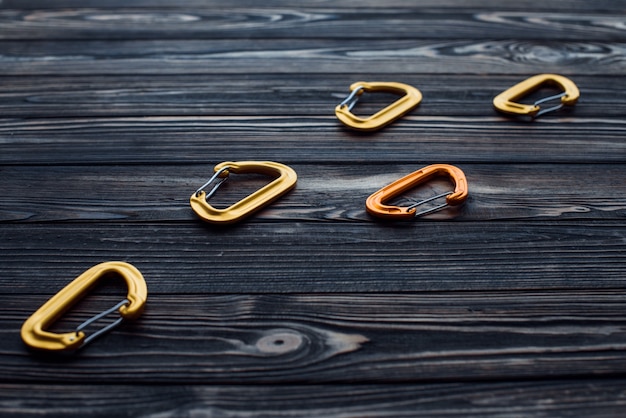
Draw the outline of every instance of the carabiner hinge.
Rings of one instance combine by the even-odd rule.
[[[400,220],[406,220],[432,213],[443,209],[449,206],[456,206],[464,203],[468,195],[467,181],[463,172],[457,167],[446,164],[433,164],[409,174],[386,186],[369,196],[366,202],[367,212],[374,216],[385,219]],[[423,183],[436,176],[447,175],[454,184],[454,190],[439,194],[408,206],[401,207],[385,203],[399,196],[418,185]],[[446,203],[417,212],[416,207],[443,197],[447,198]]]
[[[350,94],[341,103],[336,106],[335,111],[336,116],[342,123],[351,128],[362,131],[373,131],[381,128],[401,117],[417,106],[422,101],[422,95],[420,91],[414,87],[406,84],[394,82],[355,82],[350,87]],[[371,116],[366,118],[362,118],[355,115],[350,111],[358,101],[360,95],[365,92],[386,92],[402,95],[398,100],[377,112]]]

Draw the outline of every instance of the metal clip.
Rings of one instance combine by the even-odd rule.
[[[190,198],[190,204],[195,213],[204,220],[212,223],[227,224],[236,222],[274,201],[282,196],[295,186],[297,179],[297,173],[289,167],[279,163],[267,161],[241,161],[239,162],[223,162],[214,167],[215,173],[210,180],[197,190]],[[229,173],[255,173],[278,177],[267,185],[236,203],[225,209],[217,209],[210,205],[207,201],[226,179]],[[202,190],[220,177],[224,178],[207,194]]]
[[[102,263],[92,267],[80,275],[54,296],[50,299],[26,320],[21,329],[21,337],[25,344],[33,348],[52,351],[63,351],[79,349],[94,339],[118,325],[125,319],[136,319],[142,314],[147,297],[147,286],[141,273],[133,265],[122,262],[112,261]],[[124,278],[128,287],[127,298],[112,308],[93,317],[77,327],[76,331],[59,334],[50,332],[45,330],[68,310],[90,290],[101,277],[114,273]],[[109,314],[119,309],[120,319],[87,337],[83,331],[87,326],[105,316]]]
[[[335,108],[335,113],[338,119],[347,126],[357,130],[366,131],[371,131],[379,129],[401,117],[417,106],[422,101],[422,95],[420,91],[414,87],[406,84],[394,82],[355,82],[350,87],[351,94]],[[361,118],[350,112],[358,100],[360,95],[365,92],[388,92],[403,95],[397,101],[384,108],[368,118]]]
[[[121,308],[121,307],[130,303],[127,298],[120,302],[111,308],[98,314],[87,320],[78,326],[75,331],[77,336],[78,336],[80,332],[87,328],[91,324],[111,314]],[[85,338],[81,347],[83,347],[101,335],[106,333],[118,326],[124,321],[124,317],[120,316],[118,319]]]
[[[386,186],[369,196],[366,202],[366,210],[372,215],[380,218],[398,220],[403,220],[425,215],[442,209],[449,206],[456,206],[461,204],[467,199],[468,193],[467,181],[463,172],[457,167],[446,164],[434,164],[423,168],[407,175]],[[409,206],[403,207],[387,205],[384,203],[425,182],[434,177],[442,175],[446,175],[453,181],[455,188],[453,192],[448,192],[437,195]],[[433,208],[418,212],[415,208],[426,203],[446,196],[446,202]]]
[[[496,110],[507,114],[528,116],[535,118],[546,113],[554,111],[566,106],[574,106],[581,95],[576,85],[570,80],[564,76],[553,74],[540,74],[529,78],[513,86],[496,96],[493,100],[493,104]],[[564,90],[565,92],[538,100],[532,105],[517,103],[517,100],[537,90],[544,85],[554,85]],[[544,109],[538,105],[560,98],[560,104]]]

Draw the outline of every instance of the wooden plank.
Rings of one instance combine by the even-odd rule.
[[[359,72],[351,74],[295,74],[288,76],[265,74],[214,76],[189,76],[184,74],[146,78],[141,76],[41,76],[35,81],[29,77],[3,77],[0,86],[0,114],[4,117],[34,118],[53,117],[204,116],[332,116],[336,105],[348,94],[351,82],[379,80],[381,74]],[[525,78],[515,75],[476,76],[459,74],[452,75],[390,74],[388,80],[407,83],[420,89],[424,97],[422,104],[410,114],[417,116],[477,116],[496,115],[491,104],[493,97]],[[588,118],[597,117],[603,120],[610,117],[622,117],[626,112],[626,96],[614,93],[626,89],[626,77],[576,76],[571,77],[581,91],[581,97],[572,116]],[[371,114],[385,106],[396,97],[381,94],[364,95],[354,110],[357,114]]]
[[[43,41],[22,42],[18,41],[6,41],[1,43],[0,73],[13,76],[72,75],[160,75],[183,74],[191,75],[256,74],[272,73],[287,76],[293,74],[352,74],[360,69],[381,75],[404,74],[445,74],[458,73],[478,75],[511,74],[526,76],[540,72],[570,75],[603,75],[622,76],[626,44],[620,40],[599,42],[553,40],[545,42],[504,39],[471,40],[461,38],[444,40],[397,40],[347,39],[340,42],[330,39],[269,39],[197,40]]]
[[[625,406],[623,394],[626,389],[625,379],[590,379],[586,380],[543,380],[499,383],[485,382],[431,384],[369,384],[365,383],[322,385],[309,384],[305,385],[136,385],[126,384],[104,385],[98,384],[88,385],[32,384],[27,386],[16,384],[0,384],[0,414],[17,417],[28,415],[25,411],[41,417],[52,416],[81,417],[94,415],[95,410],[102,416],[128,416],[149,415],[172,416],[225,416],[239,418],[250,416],[319,417],[431,417],[436,416],[501,417],[503,411],[514,411],[517,416],[590,416],[616,417],[621,415]]]
[[[0,119],[0,164],[89,164],[154,163],[167,164],[186,163],[205,164],[209,161],[254,160],[280,161],[288,164],[307,163],[340,163],[374,161],[378,163],[412,163],[419,161],[471,163],[624,163],[626,156],[626,142],[622,139],[626,123],[622,118],[592,119],[569,117],[565,113],[541,119],[531,124],[494,115],[481,117],[425,117],[417,114],[405,117],[382,132],[369,135],[356,134],[343,127],[334,115],[325,117],[210,117],[139,117],[117,118],[7,119]]]
[[[586,375],[620,377],[626,372],[626,345],[625,292],[623,288],[606,291],[593,290],[548,292],[454,293],[361,295],[228,295],[220,296],[188,295],[181,304],[181,296],[150,295],[146,310],[140,319],[128,322],[65,361],[29,354],[20,339],[18,329],[24,319],[42,303],[41,297],[25,295],[20,298],[1,296],[0,371],[8,381],[32,380],[54,383],[64,382],[207,383],[211,384],[345,382],[411,382],[516,379],[549,375],[553,378]],[[77,308],[76,322],[99,311]],[[114,296],[99,296],[112,306],[119,300]]]
[[[0,222],[142,222],[146,223],[180,221],[195,223],[199,221],[189,206],[189,196],[212,175],[213,166],[222,161],[216,160],[201,165],[57,166],[9,166],[0,169],[0,190],[4,191],[0,205]],[[560,164],[490,165],[463,164],[457,166],[465,172],[470,192],[469,200],[461,207],[449,209],[429,216],[430,220],[480,221],[515,220],[523,221],[550,220],[584,221],[609,220],[622,221],[626,208],[626,164]],[[290,165],[299,175],[298,185],[291,193],[250,218],[246,223],[269,222],[354,222],[375,223],[374,219],[365,212],[365,201],[368,196],[384,186],[426,165],[422,163],[390,165],[386,164]],[[266,185],[269,178],[262,176],[233,175],[210,202],[217,207],[226,207]],[[412,203],[408,198],[420,200],[450,189],[451,185],[447,178],[437,178],[405,195],[407,199],[391,202],[405,206]]]
[[[34,225],[6,224],[0,230],[0,292],[7,294],[55,293],[71,279],[96,263],[119,259],[133,263],[143,272],[153,292],[197,293],[370,292],[387,292],[453,290],[485,290],[623,288],[626,265],[626,230],[624,222],[416,222],[404,225],[319,222],[244,224],[231,228],[216,228],[197,221],[192,223],[143,224],[123,223],[50,224]]]
[[[502,2],[498,0],[484,0],[468,2],[467,0],[420,0],[419,9],[430,8],[449,8],[453,10],[466,10],[485,9],[525,11],[530,9],[540,11],[577,11],[600,12],[610,11],[621,12],[625,6],[623,0],[597,0],[591,3],[584,0],[569,0],[565,3],[560,0],[548,0],[540,2],[533,0],[519,0],[514,3]],[[81,8],[124,9],[129,8],[129,2],[122,0],[111,0],[104,2],[97,0],[56,0],[52,2],[44,0],[3,0],[0,4],[0,9],[16,9],[21,10],[40,9],[47,10],[52,9]],[[293,8],[293,2],[288,0],[268,0],[260,4],[255,0],[211,0],[211,7],[232,9],[241,8]],[[417,9],[414,0],[387,0],[383,3],[376,0],[361,0],[357,3],[359,8],[375,8],[385,10],[391,8],[400,8]],[[164,7],[173,8],[172,0],[133,0],[131,8],[151,9]],[[357,8],[352,0],[317,0],[311,4],[318,8],[327,6],[338,9],[353,9]],[[176,7],[184,10],[190,8],[207,8],[206,0],[181,0],[176,2]]]
[[[0,9],[1,40],[96,39],[202,39],[231,38],[242,39],[259,38],[396,39],[514,39],[521,40],[554,39],[586,42],[625,39],[621,15],[608,12],[601,13],[568,9],[555,12],[528,8],[525,12],[483,8],[465,9],[410,7],[357,7],[343,8],[334,4],[324,7],[294,7],[290,5],[278,8],[265,5],[251,7],[233,6],[217,9],[215,5],[189,8],[177,7],[149,8],[125,7],[113,10],[107,7],[40,10]],[[615,6],[616,13],[624,11]]]

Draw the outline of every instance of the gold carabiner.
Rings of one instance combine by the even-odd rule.
[[[494,107],[499,111],[507,114],[528,116],[535,118],[546,113],[557,110],[564,106],[573,106],[578,100],[580,93],[576,85],[570,80],[564,76],[553,74],[540,74],[529,78],[513,86],[496,96],[493,100]],[[561,94],[559,94],[538,100],[533,104],[522,104],[515,101],[539,89],[545,85],[554,85],[564,90]],[[560,104],[544,109],[538,105],[555,99],[560,99]]]
[[[147,286],[141,273],[132,265],[124,262],[110,261],[93,266],[75,279],[43,305],[25,321],[21,329],[21,337],[25,344],[32,348],[44,350],[56,351],[75,350],[88,343],[93,339],[117,325],[124,319],[135,319],[142,314],[147,297]],[[67,311],[93,287],[100,278],[111,273],[115,273],[124,279],[128,287],[126,299],[114,307],[92,318],[81,325],[73,332],[59,334],[46,331],[49,326]],[[87,337],[82,330],[88,324],[118,309],[120,317],[116,322]]]
[[[379,129],[399,118],[417,106],[422,101],[422,95],[420,91],[414,87],[406,84],[394,82],[355,82],[350,87],[351,93],[343,102],[336,106],[335,113],[338,119],[347,126],[357,130],[366,131],[370,131]],[[355,115],[351,112],[352,108],[358,100],[358,97],[364,92],[388,92],[403,95],[400,99],[367,118],[361,118]]]
[[[411,173],[395,181],[369,196],[366,202],[366,208],[369,213],[374,216],[386,219],[403,220],[425,215],[442,209],[448,206],[456,206],[461,204],[467,199],[468,193],[467,181],[463,172],[457,167],[446,164],[433,164]],[[454,192],[448,192],[437,195],[409,206],[404,207],[385,205],[386,202],[406,192],[419,184],[423,183],[436,176],[447,175],[455,183],[455,188]],[[434,208],[417,213],[415,207],[439,198],[445,197],[447,202]]]
[[[204,220],[212,223],[227,224],[236,222],[276,200],[294,187],[297,180],[297,174],[292,168],[279,163],[267,161],[242,161],[238,162],[222,162],[214,167],[215,174],[211,179],[190,196],[190,204],[195,213]],[[255,173],[278,177],[267,185],[236,203],[225,209],[217,209],[210,205],[207,201],[215,192],[222,182],[226,180],[231,172],[236,174],[243,173]],[[207,194],[202,190],[218,178],[222,180]]]

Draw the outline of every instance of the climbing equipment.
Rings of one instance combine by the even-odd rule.
[[[215,174],[190,197],[190,204],[195,213],[204,220],[212,223],[227,224],[236,222],[276,200],[294,187],[297,180],[297,173],[289,167],[279,163],[267,161],[241,161],[239,162],[222,162],[214,167]],[[244,173],[255,173],[278,177],[267,185],[236,203],[225,209],[217,209],[210,205],[207,200],[213,195],[222,183],[228,179],[229,173],[239,174]],[[211,191],[207,194],[203,190],[215,181],[218,181]]]
[[[493,100],[493,104],[496,109],[501,112],[514,115],[523,115],[535,118],[546,113],[558,110],[565,106],[573,106],[577,101],[580,95],[578,88],[573,82],[564,76],[553,74],[540,74],[529,78],[513,86],[496,96]],[[537,100],[534,104],[522,104],[515,101],[537,90],[546,85],[550,85],[559,87],[564,90],[562,93]],[[542,108],[538,105],[560,99],[560,103],[547,108]]]
[[[382,218],[398,220],[410,219],[416,217],[425,215],[442,209],[448,206],[456,206],[462,204],[466,199],[468,195],[468,191],[467,182],[464,173],[457,167],[446,164],[433,164],[409,174],[395,181],[369,196],[366,202],[366,209],[371,215]],[[446,192],[421,201],[412,205],[404,207],[385,205],[386,202],[425,182],[434,177],[443,175],[447,175],[455,184],[455,190],[452,192]],[[416,212],[416,208],[421,205],[445,196],[446,198],[446,203],[440,205],[420,212]]]
[[[402,178],[395,181],[369,196],[366,202],[366,208],[369,213],[374,216],[386,219],[401,220],[405,220],[435,212],[449,206],[456,206],[461,204],[467,199],[468,193],[467,181],[463,172],[457,167],[446,164],[433,164],[409,174]],[[434,177],[445,175],[452,180],[455,185],[454,191],[446,192],[429,198],[409,206],[404,207],[385,205],[386,202],[425,182]],[[416,208],[421,205],[443,197],[447,198],[445,203],[432,208],[417,212]]]
[[[364,131],[371,131],[379,129],[399,118],[417,106],[422,101],[422,95],[420,91],[414,87],[406,84],[394,82],[355,82],[350,87],[351,92],[346,99],[336,106],[335,111],[336,116],[344,124],[354,129]],[[351,110],[357,102],[359,98],[365,92],[388,92],[403,95],[398,100],[369,117],[365,118],[361,118],[353,114]]]
[[[43,305],[25,321],[21,329],[21,337],[25,344],[32,348],[53,351],[64,351],[75,350],[84,346],[99,336],[109,331],[120,324],[125,319],[136,319],[142,314],[147,297],[147,286],[141,273],[132,265],[124,262],[110,261],[93,266],[75,279]],[[53,333],[45,330],[89,292],[92,287],[103,277],[115,274],[122,277],[126,282],[128,289],[126,298],[115,306],[93,317],[78,326],[74,332],[62,333]],[[114,312],[119,311],[120,317],[114,322],[88,336],[82,331],[90,324]]]
[[[125,319],[136,319],[142,314],[147,297],[147,286],[141,273],[131,264],[115,261],[101,263],[92,267],[83,273],[50,299],[26,320],[21,329],[21,337],[25,344],[33,348],[54,351],[74,350],[82,347],[101,335],[116,327]],[[76,303],[89,292],[99,279],[113,273],[119,275],[124,279],[128,287],[127,297],[122,301],[112,308],[101,313],[84,322],[73,332],[59,334],[45,331],[51,324],[58,319]],[[118,309],[121,318],[87,337],[82,330],[92,323],[110,314]]]

